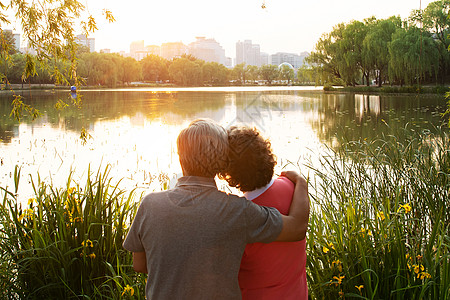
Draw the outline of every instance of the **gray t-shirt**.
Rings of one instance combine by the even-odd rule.
[[[187,176],[179,179],[175,188],[167,191],[149,194],[143,198],[129,232],[122,246],[130,252],[146,252],[148,276],[146,291],[147,299],[242,299],[238,282],[238,272],[244,249],[247,243],[262,242],[268,243],[274,241],[282,231],[282,221],[280,213],[276,209],[259,206],[244,198],[218,191],[214,179],[201,177]]]

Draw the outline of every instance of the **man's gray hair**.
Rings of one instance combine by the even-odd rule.
[[[186,175],[208,177],[213,177],[226,168],[228,148],[228,136],[226,130],[221,126],[212,120],[208,119],[198,119],[191,122],[189,126],[181,131],[177,139],[177,145],[180,161],[183,171]]]

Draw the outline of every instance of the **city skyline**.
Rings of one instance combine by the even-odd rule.
[[[169,42],[181,42],[187,45],[200,36],[213,38],[221,44],[225,51],[225,57],[236,58],[236,41],[251,40],[261,46],[261,52],[272,53],[283,52],[294,53],[311,52],[322,34],[330,32],[334,26],[342,22],[347,23],[353,20],[363,20],[372,16],[381,19],[395,15],[404,19],[408,17],[413,9],[425,9],[433,0],[380,0],[376,2],[364,0],[321,0],[304,2],[291,0],[259,0],[245,1],[231,0],[221,3],[204,0],[171,0],[148,3],[136,0],[129,0],[125,6],[120,0],[84,0],[86,11],[82,17],[84,20],[90,13],[96,18],[98,30],[88,37],[95,38],[95,51],[99,52],[103,49],[109,49],[113,52],[129,52],[129,46],[133,41],[144,40],[146,45],[159,45]],[[103,9],[109,9],[117,20],[112,23],[107,22],[102,14]],[[14,21],[5,27],[22,34],[19,22]],[[81,33],[81,28],[76,27],[76,32]],[[264,2],[266,9],[260,8]],[[22,45],[26,42],[22,39]]]
[[[408,17],[413,9],[425,8],[433,0],[381,0],[377,1],[349,0],[336,1],[332,0],[304,1],[285,0],[271,1],[246,1],[230,0],[223,2],[200,0],[170,0],[147,4],[133,0],[129,0],[126,6],[119,0],[89,0],[87,8],[92,12],[108,9],[115,15],[116,22],[109,24],[101,16],[97,17],[99,30],[92,35],[96,40],[96,51],[107,48],[114,52],[127,51],[130,42],[143,39],[147,45],[160,45],[166,42],[181,42],[187,45],[195,40],[196,36],[212,37],[221,44],[227,57],[236,57],[235,41],[251,40],[260,45],[262,51],[267,53],[286,52],[295,53],[310,52],[323,33],[330,32],[338,23],[364,19],[373,16],[380,18],[387,18],[394,15],[404,18]],[[260,8],[264,2],[266,9]]]

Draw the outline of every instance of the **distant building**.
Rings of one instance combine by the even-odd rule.
[[[14,34],[12,30],[8,29],[3,29],[5,30],[0,29],[0,31],[2,31],[6,33],[8,33],[12,36],[14,44],[13,43],[14,48],[16,51],[20,51],[20,34]]]
[[[145,40],[140,40],[138,41],[133,41],[130,45],[130,56],[135,59],[138,60],[142,59],[142,52],[145,52],[144,41]]]
[[[161,46],[161,56],[166,59],[169,60],[173,59],[175,57],[179,57],[184,54],[188,54],[188,47],[181,42],[171,42],[169,43],[163,43]]]
[[[269,64],[269,57],[268,53],[262,52],[260,54],[260,66]]]
[[[81,34],[76,36],[76,42],[81,45],[88,47],[90,52],[95,52],[95,38],[89,38],[85,35],[83,34]]]
[[[225,60],[225,67],[230,68],[234,67],[233,66],[233,59],[229,57],[226,57]]]
[[[301,67],[303,64],[304,57],[303,59],[299,54],[289,53],[283,52],[279,52],[270,56],[270,64],[277,65],[279,65],[283,63],[288,63],[297,69]]]
[[[18,52],[20,49],[20,34],[16,34],[18,33],[14,34],[13,33],[14,43],[15,48]]]
[[[111,53],[111,50],[109,49],[102,49],[101,48],[100,53]]]
[[[196,41],[189,44],[189,53],[193,56],[199,59],[203,60],[207,62],[216,62],[225,65],[226,62],[225,57],[225,51],[220,44],[213,39],[207,39],[204,37],[196,37]]]
[[[260,48],[259,44],[252,44],[252,40],[244,40],[243,42],[239,41],[236,44],[236,64],[239,64],[244,63],[248,65],[262,66],[261,65],[261,55]]]
[[[157,45],[147,45],[149,46],[145,46],[145,50],[149,53],[148,54],[156,55],[160,56],[161,54],[161,47]]]
[[[152,45],[144,46],[144,40],[139,40],[141,41],[136,41],[131,43],[130,46],[130,54],[129,56],[139,61],[143,59],[147,56],[152,54],[156,55],[160,55],[160,46],[154,45]]]

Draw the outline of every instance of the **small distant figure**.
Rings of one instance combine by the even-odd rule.
[[[76,86],[71,86],[71,92],[76,92],[77,90]]]
[[[262,9],[266,9],[266,5],[264,1],[261,6]]]

